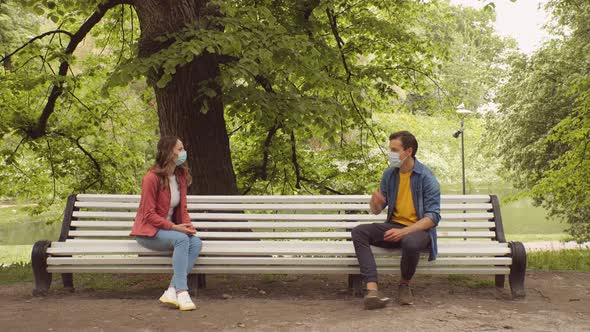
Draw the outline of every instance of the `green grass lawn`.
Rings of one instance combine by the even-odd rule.
[[[527,254],[527,268],[530,270],[535,270],[548,271],[552,270],[563,271],[567,271],[590,272],[590,249],[573,249],[571,250],[549,251],[533,252]]]
[[[540,241],[570,241],[570,236],[564,233],[546,234],[521,234],[507,233],[506,236],[507,241],[533,242]]]
[[[0,245],[0,266],[4,266],[13,264],[18,263],[28,263],[31,259],[31,255],[32,245]]]

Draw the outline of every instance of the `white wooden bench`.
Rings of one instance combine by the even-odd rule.
[[[349,230],[359,224],[385,221],[385,214],[374,216],[368,212],[368,195],[318,196],[188,196],[189,215],[203,242],[202,252],[189,279],[189,286],[194,295],[199,287],[205,287],[205,274],[347,274],[349,285],[355,295],[361,295],[363,285]],[[172,273],[171,252],[157,252],[141,247],[129,234],[139,201],[138,195],[100,195],[81,194],[69,196],[59,241],[38,241],[33,247],[32,262],[35,279],[34,295],[47,295],[53,273],[61,273],[64,287],[73,291],[73,273]],[[439,256],[434,262],[428,262],[426,251],[422,257],[417,270],[417,274],[479,274],[494,275],[496,286],[504,288],[504,275],[508,275],[513,298],[525,297],[524,280],[526,265],[526,252],[521,242],[506,243],[498,201],[494,195],[442,195],[441,200],[441,221],[438,227]],[[379,273],[399,273],[399,250],[374,248]]]

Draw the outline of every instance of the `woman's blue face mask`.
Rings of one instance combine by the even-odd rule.
[[[175,159],[175,164],[178,166],[182,165],[186,160],[187,158],[187,154],[186,150],[184,150],[180,152],[176,160]]]

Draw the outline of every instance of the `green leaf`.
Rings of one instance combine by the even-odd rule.
[[[158,88],[163,88],[171,81],[172,77],[173,76],[169,73],[164,73],[161,77],[157,82],[156,84]]]

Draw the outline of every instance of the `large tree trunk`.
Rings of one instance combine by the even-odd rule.
[[[232,164],[228,137],[225,124],[220,88],[215,80],[219,74],[219,65],[213,55],[204,55],[195,58],[192,62],[177,68],[172,80],[163,88],[156,87],[157,75],[149,79],[155,90],[159,117],[160,135],[176,135],[182,140],[188,152],[188,163],[192,170],[193,182],[189,194],[237,194],[237,186]],[[180,31],[189,24],[194,25],[202,20],[206,0],[137,0],[134,5],[140,22],[141,30],[139,45],[139,57],[146,57],[167,46],[167,43],[158,42],[153,39],[164,34]],[[217,92],[217,96],[212,98],[201,97],[197,98],[197,90],[204,85]],[[205,102],[208,110],[205,114],[200,111]]]

